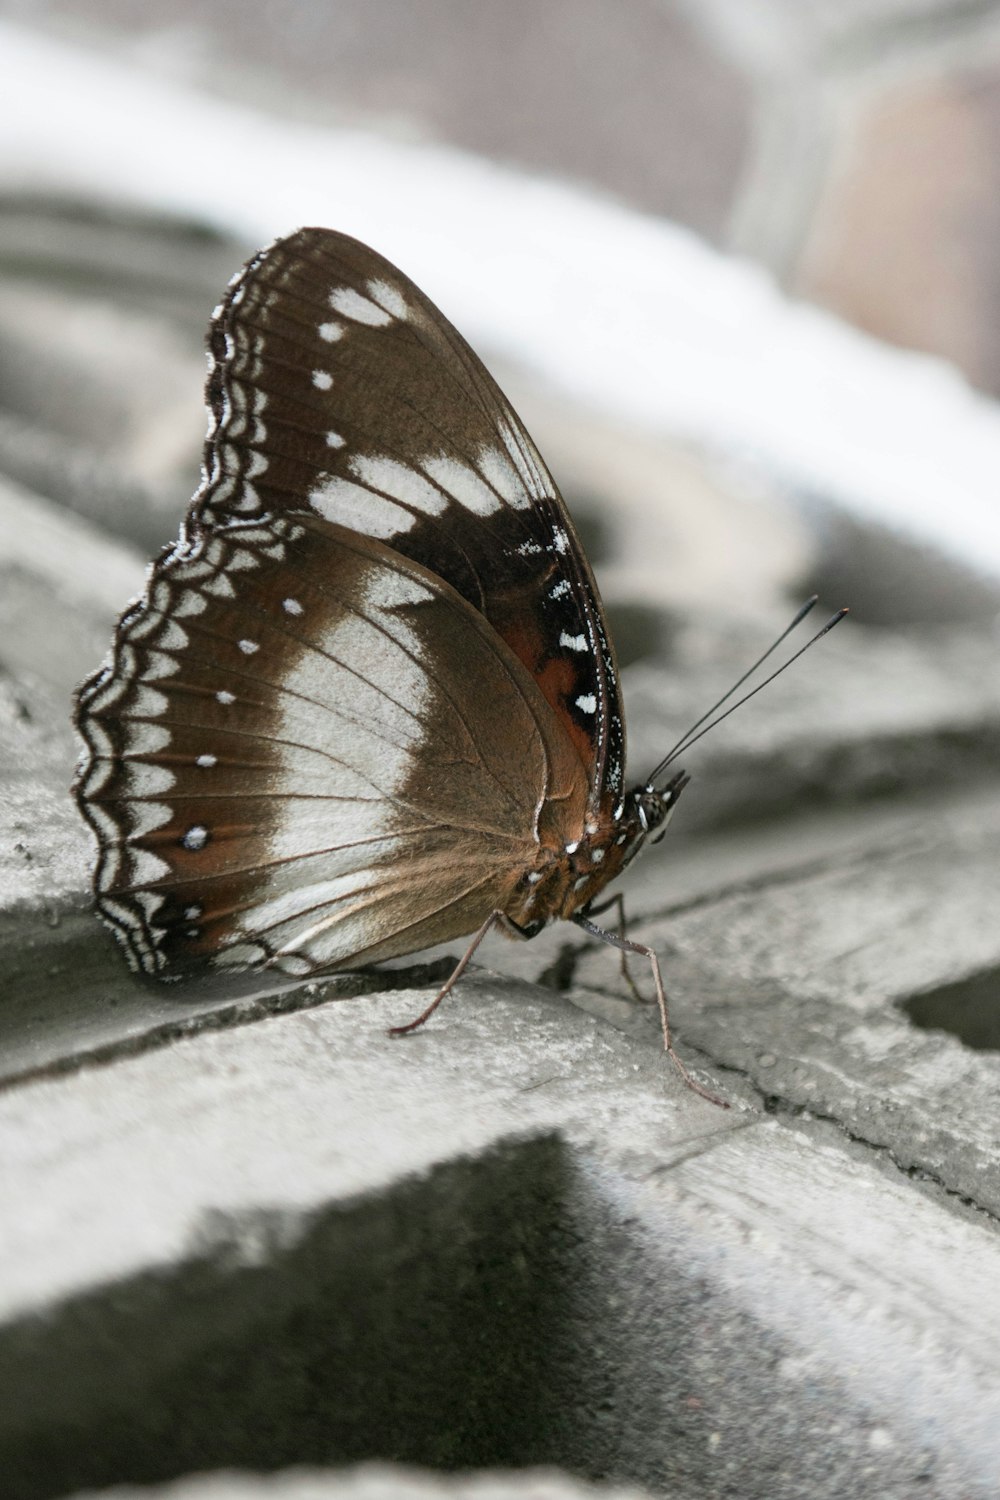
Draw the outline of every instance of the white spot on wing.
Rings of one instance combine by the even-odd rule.
[[[329,301],[334,311],[356,322],[375,327],[385,326],[392,321],[392,313],[350,287],[335,288],[330,294]]]
[[[312,372],[312,383],[317,389],[324,390],[328,390],[332,387],[333,381],[332,375],[328,371],[317,369]]]
[[[330,520],[382,540],[389,539],[411,529],[417,519],[410,511],[362,486],[336,476],[326,476],[309,494],[310,505],[321,515]]]
[[[363,483],[427,515],[439,515],[447,508],[448,498],[421,474],[408,465],[387,457],[361,455],[351,460],[349,468]]]
[[[239,641],[239,648],[245,655],[254,655],[260,648],[259,643],[249,639],[244,638]]]
[[[203,596],[193,590],[186,589],[176,598],[173,608],[174,618],[187,617],[203,613],[207,606],[207,602]]]
[[[383,279],[372,279],[367,282],[366,289],[370,297],[392,316],[401,320],[407,320],[409,309],[405,299],[398,289]]]
[[[142,762],[129,762],[127,772],[127,795],[131,798],[151,798],[171,790],[177,780],[174,774],[168,767]]]
[[[479,452],[478,466],[485,479],[507,504],[516,509],[528,508],[532,502],[521,479],[505,455],[496,448],[484,445]]]
[[[170,874],[169,864],[148,850],[136,849],[129,852],[129,881],[137,885],[147,885],[155,882]]]
[[[210,594],[214,597],[225,598],[232,598],[236,594],[230,579],[221,573],[216,577],[209,580],[203,585],[205,592]]]
[[[154,719],[162,716],[166,711],[168,703],[167,697],[154,689],[140,685],[136,692],[131,708],[131,715],[137,718],[143,718]]]
[[[189,639],[187,632],[178,624],[174,621],[169,621],[166,626],[157,636],[155,643],[158,649],[169,652],[180,650],[187,646]]]
[[[139,838],[162,827],[171,821],[172,812],[169,805],[156,802],[138,801],[130,805],[129,813],[131,838]]]
[[[186,831],[181,840],[184,847],[191,851],[198,851],[205,847],[208,840],[208,831],[203,825],[194,825]]]
[[[343,336],[344,330],[343,326],[335,322],[324,322],[318,326],[318,331],[320,338],[327,342],[332,343],[337,341]]]
[[[326,443],[328,447],[338,449],[345,446],[345,440],[343,436],[336,432],[331,430],[326,432]]]
[[[593,714],[596,710],[597,705],[596,698],[593,694],[585,694],[577,697],[575,701],[576,705],[583,712],[589,714]]]
[[[370,581],[364,590],[365,607],[380,611],[396,611],[400,606],[431,602],[435,596],[432,591],[419,581],[402,574],[391,574],[391,585],[387,586],[386,577],[383,573],[376,582]],[[416,636],[406,627],[401,631],[409,650],[421,653],[422,647]],[[398,640],[401,632],[397,630],[396,635]]]
[[[224,689],[216,692],[215,696],[218,702],[224,706],[228,706],[235,702],[235,695],[229,691]]]
[[[217,758],[214,754],[206,753],[198,756],[196,762],[197,766],[201,768],[209,768],[214,767],[217,763]]]
[[[171,742],[172,734],[170,727],[138,721],[131,726],[127,750],[128,755],[152,755],[163,749]],[[107,741],[106,753],[112,753],[111,742]]]
[[[578,652],[585,652],[588,648],[588,643],[585,635],[571,635],[566,632],[561,632],[559,640],[559,644],[568,649]]]
[[[214,961],[217,965],[227,968],[243,968],[257,964],[267,957],[267,950],[259,944],[242,942],[221,949],[215,956]]]
[[[282,606],[285,612],[295,616],[299,616],[303,614],[303,606],[295,599],[290,597],[284,599]]]
[[[474,514],[485,517],[499,510],[501,502],[497,496],[470,467],[453,458],[441,454],[421,461],[421,466],[426,474],[458,503]]]

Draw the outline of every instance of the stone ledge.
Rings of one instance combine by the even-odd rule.
[[[0,1443],[11,1500],[58,1493],[60,1485],[162,1477],[192,1467],[349,1459],[372,1454],[427,1463],[553,1462],[670,1491],[676,1477],[774,1500],[809,1493],[911,1498],[919,1471],[934,1474],[928,1496],[991,1498],[1000,1464],[1000,1367],[990,1325],[982,1317],[1000,1272],[995,1233],[919,1193],[845,1146],[738,1108],[728,1115],[694,1098],[652,1048],[541,993],[476,976],[428,1031],[400,1044],[384,1037],[384,1024],[410,1016],[422,997],[410,992],[287,1015],[11,1092],[0,1099],[8,1178],[6,1244],[0,1274]]]

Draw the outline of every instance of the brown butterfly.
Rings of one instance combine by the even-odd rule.
[[[233,281],[211,324],[205,471],[175,546],[153,563],[144,595],[120,619],[109,662],[79,689],[75,720],[85,745],[74,793],[97,838],[96,903],[136,969],[165,978],[203,964],[229,969],[268,963],[296,975],[376,963],[474,932],[464,959],[415,1027],[433,1011],[492,926],[527,938],[558,917],[650,960],[667,1051],[699,1094],[671,1045],[661,973],[654,951],[594,925],[594,902],[668,818],[688,778],[679,770],[662,786],[623,787],[625,737],[615,657],[596,584],[567,510],[529,436],[481,362],[435,306],[390,263],[348,236],[311,227],[260,251]]]

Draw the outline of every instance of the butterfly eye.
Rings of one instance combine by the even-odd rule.
[[[663,789],[658,789],[648,785],[638,792],[636,799],[636,811],[645,835],[655,835],[648,840],[651,845],[659,842],[665,833],[674,809],[681,793],[690,781],[689,775],[680,770]]]

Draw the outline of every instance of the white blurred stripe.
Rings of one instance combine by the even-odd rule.
[[[884,346],[821,312],[785,299],[762,271],[713,252],[684,230],[548,180],[538,180],[449,149],[382,140],[359,132],[277,120],[120,61],[0,21],[5,86],[0,93],[0,186],[62,189],[196,215],[262,243],[303,223],[326,224],[356,235],[399,263],[444,309],[473,343],[523,362],[569,394],[610,414],[758,460],[773,471],[994,575],[1000,575],[1000,527],[996,522],[997,476],[1000,472],[1000,410],[944,363]]]

